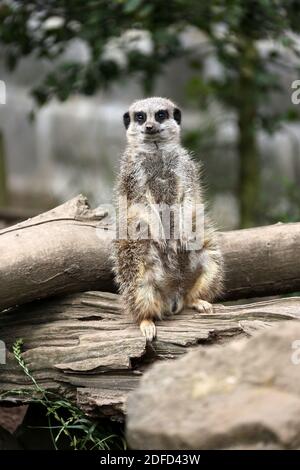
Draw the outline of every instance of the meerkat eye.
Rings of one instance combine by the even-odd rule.
[[[157,122],[163,122],[165,120],[169,118],[169,114],[167,110],[159,110],[159,111],[155,113],[155,118]]]
[[[146,113],[142,112],[136,112],[134,116],[135,121],[139,123],[139,124],[143,124],[146,120]]]

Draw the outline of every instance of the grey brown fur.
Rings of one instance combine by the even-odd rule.
[[[182,235],[177,239],[163,239],[157,236],[153,224],[153,220],[148,214],[153,214],[156,203],[169,205],[188,204],[193,207],[197,204],[203,204],[203,199],[198,169],[187,151],[182,146],[180,140],[180,129],[181,113],[174,103],[167,99],[154,97],[135,102],[124,116],[124,122],[127,129],[127,146],[121,161],[120,172],[116,188],[117,206],[121,197],[127,199],[127,225],[136,229],[146,228],[151,238],[143,239],[144,230],[134,239],[117,239],[114,244],[113,260],[116,277],[123,299],[124,307],[139,324],[143,334],[151,341],[155,335],[155,319],[161,319],[166,314],[179,312],[184,306],[193,308],[200,312],[212,311],[211,302],[221,293],[223,277],[223,262],[217,239],[217,235],[210,220],[205,213],[203,246],[195,250],[187,249],[189,240]],[[121,212],[119,207],[120,226],[125,223],[125,214]],[[143,204],[149,211],[141,210],[137,204]]]

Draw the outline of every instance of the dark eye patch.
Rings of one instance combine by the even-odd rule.
[[[123,116],[123,120],[125,128],[128,129],[130,122],[130,117],[129,112],[126,112]]]
[[[179,126],[181,122],[181,113],[180,109],[176,108],[174,109],[174,113],[173,115],[174,119],[177,123]]]
[[[160,110],[155,113],[155,120],[160,123],[169,118],[169,114],[167,110]]]
[[[135,112],[134,114],[134,118],[135,122],[140,123],[138,124],[143,124],[146,120],[146,113],[144,112]]]

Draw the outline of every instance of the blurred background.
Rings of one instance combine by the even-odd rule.
[[[175,0],[167,2],[159,0],[74,0],[19,1],[8,0],[0,2],[0,219],[3,226],[43,211],[82,192],[87,195],[93,206],[110,201],[119,159],[125,144],[122,116],[133,100],[150,95],[162,95],[176,101],[183,111],[183,140],[196,159],[203,162],[205,182],[211,209],[220,228],[226,229],[300,220],[300,103],[300,31],[300,2],[289,0]]]
[[[92,206],[110,202],[119,160],[125,144],[125,132],[121,118],[133,100],[150,95],[161,95],[176,101],[183,111],[183,143],[203,165],[203,177],[211,210],[218,226],[224,230],[281,222],[300,221],[300,0],[44,0],[36,1],[0,0],[0,228],[14,223],[48,209],[80,193],[86,194]],[[1,409],[0,424],[12,433],[22,421],[27,407],[16,409]],[[37,448],[37,441],[41,441],[40,429],[34,434],[31,429],[29,448]],[[37,422],[28,413],[28,423]]]

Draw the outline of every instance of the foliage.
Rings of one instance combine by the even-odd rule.
[[[258,102],[266,98],[265,93],[279,88],[277,73],[267,68],[270,63],[281,67],[279,46],[286,51],[292,49],[299,58],[299,54],[290,31],[300,31],[300,6],[297,0],[216,0],[212,1],[176,0],[169,2],[138,0],[73,0],[67,3],[63,0],[27,1],[14,0],[13,2],[4,2],[0,9],[0,41],[8,46],[5,55],[7,65],[13,70],[20,58],[33,52],[37,57],[51,60],[59,58],[74,38],[84,41],[89,47],[89,58],[84,64],[80,62],[58,62],[55,68],[35,92],[37,99],[42,103],[54,95],[63,100],[75,92],[93,94],[98,88],[124,76],[140,73],[143,82],[150,84],[155,76],[161,72],[166,62],[180,55],[186,56],[194,70],[201,70],[201,60],[193,54],[193,48],[187,48],[179,38],[186,27],[193,27],[206,34],[207,44],[212,44],[224,73],[218,78],[205,78],[197,72],[190,86],[190,93],[201,105],[211,97],[216,97],[231,107],[238,108],[243,97],[238,93],[241,67],[255,85],[254,99]],[[106,48],[108,41],[121,36],[129,29],[151,32],[151,49],[146,52],[140,49],[133,36],[130,44],[123,48],[127,59],[125,64],[119,64],[117,59],[107,57]],[[261,39],[277,40],[263,58],[257,54],[255,48],[247,54],[248,44]],[[261,112],[259,118],[265,127],[268,123],[268,116]]]
[[[161,73],[168,62],[179,57],[184,57],[194,72],[191,80],[187,85],[189,96],[194,105],[202,109],[215,100],[236,114],[238,132],[237,149],[240,161],[240,169],[238,193],[241,203],[242,225],[246,226],[254,224],[257,211],[257,195],[259,191],[259,157],[256,142],[257,130],[262,128],[271,132],[285,119],[294,119],[297,115],[294,109],[281,113],[270,113],[268,103],[281,89],[280,77],[282,71],[292,67],[297,75],[300,53],[292,33],[300,32],[300,2],[295,0],[172,0],[168,3],[157,0],[74,0],[67,2],[63,0],[27,1],[14,0],[3,4],[0,8],[0,41],[7,46],[5,53],[7,65],[13,70],[21,57],[33,53],[38,57],[55,62],[54,68],[32,92],[41,105],[55,96],[64,101],[72,93],[94,94],[99,87],[106,87],[115,80],[134,75],[139,77],[147,93],[153,89],[154,79]],[[86,43],[89,53],[86,61],[66,60],[63,55],[74,38]],[[205,60],[212,51],[217,59],[221,73],[210,76],[203,73]],[[202,36],[201,45],[187,45],[183,39],[187,29]],[[268,39],[268,45],[261,53],[260,44]],[[137,39],[138,35],[144,39],[140,43]],[[116,54],[116,44],[121,51]]]
[[[34,386],[37,397],[33,398],[32,393],[27,390],[15,390],[7,392],[9,396],[16,395],[30,395],[30,401],[40,404],[45,407],[48,420],[48,428],[50,432],[54,448],[58,450],[59,442],[63,435],[68,439],[71,447],[75,450],[90,450],[94,449],[98,450],[121,449],[125,447],[125,441],[122,436],[114,434],[108,434],[109,429],[103,427],[97,422],[90,419],[78,408],[67,399],[51,392],[44,390],[37,382],[28,368],[22,356],[22,348],[23,342],[20,338],[13,346],[13,353],[16,360],[26,376],[30,379]],[[1,398],[5,398],[6,392],[1,394]]]

